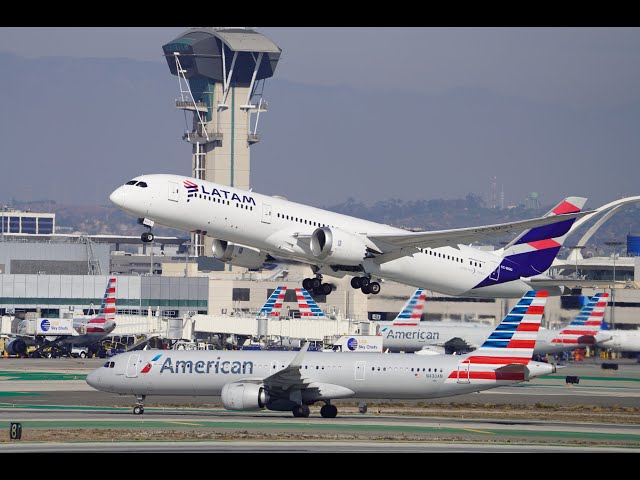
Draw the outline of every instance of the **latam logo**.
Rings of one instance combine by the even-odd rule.
[[[156,362],[162,355],[163,354],[159,354],[154,357],[153,357],[151,361],[147,363],[141,371],[140,373],[148,373],[151,369],[153,366],[154,362]]]
[[[50,323],[48,319],[43,319],[40,324],[41,330],[45,332],[49,330],[51,327]]]
[[[206,191],[204,186],[195,183],[189,180],[184,180],[183,184],[187,191],[187,202],[194,198],[199,194],[215,197],[225,200],[238,202],[244,204],[256,206],[256,202],[254,198],[250,196],[244,195],[241,196],[233,192],[221,189],[212,188],[212,191]]]
[[[347,346],[349,350],[354,351],[357,349],[358,345],[358,340],[352,337],[347,342]]]

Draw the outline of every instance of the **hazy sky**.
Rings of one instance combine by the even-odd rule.
[[[283,51],[276,75],[282,79],[314,85],[346,85],[372,91],[402,90],[408,92],[437,93],[458,87],[485,88],[502,95],[512,95],[545,102],[566,104],[580,109],[595,106],[612,106],[640,99],[640,28],[622,27],[428,27],[254,27],[274,41]],[[25,57],[64,56],[95,58],[115,58],[120,57],[164,63],[161,46],[188,29],[172,27],[37,27],[1,27],[0,32],[0,51],[14,53]]]
[[[509,198],[524,197],[528,191],[543,191],[549,203],[558,200],[559,178],[550,193],[544,190],[544,173],[537,185],[521,185],[522,179],[538,180],[536,168],[558,166],[557,175],[583,175],[585,179],[567,178],[565,184],[572,194],[589,196],[602,203],[622,196],[640,194],[637,180],[640,174],[640,138],[635,120],[640,109],[640,28],[480,27],[381,28],[359,27],[254,27],[283,49],[274,77],[285,82],[275,91],[277,102],[261,123],[270,136],[255,146],[252,161],[252,184],[269,185],[263,157],[275,168],[284,168],[290,177],[289,184],[264,193],[279,193],[297,201],[330,204],[351,196],[368,201],[381,198],[430,198],[443,196],[443,190],[456,199],[470,192],[483,193],[489,189],[489,162]],[[117,28],[113,27],[1,27],[0,51],[33,60],[62,56],[77,59],[76,65],[92,58],[123,58],[161,65],[164,85],[171,81],[160,47],[187,29],[172,27]],[[286,145],[296,125],[286,125],[278,106],[292,115],[310,115],[307,122],[326,145],[334,140],[327,135],[336,135],[336,162],[345,166],[341,176],[353,176],[333,181],[318,171],[316,184],[305,190],[305,181],[290,156],[300,151]],[[457,102],[456,117],[447,118],[448,103],[441,103],[443,122],[439,124],[434,111],[422,111],[432,125],[430,142],[419,142],[421,133],[415,126],[422,112],[411,112],[411,125],[387,124],[378,132],[371,125],[352,135],[322,129],[346,103],[358,99],[370,104],[360,114],[385,121],[390,115],[376,109],[377,100],[392,111],[394,120],[403,114],[397,108],[411,109],[413,97],[421,108],[432,108],[436,99]],[[26,124],[15,135],[25,134],[19,145],[4,147],[19,139],[0,136],[2,165],[20,149],[26,151],[50,132],[41,129],[35,136]],[[286,98],[300,100],[315,93],[325,105],[295,112]],[[158,94],[158,102],[167,104],[166,122],[177,122],[177,114],[171,104],[177,85],[173,90]],[[477,108],[464,118],[466,97],[452,97],[452,92],[480,92],[470,100]],[[136,156],[136,168],[141,174],[156,171],[154,160]],[[395,157],[392,170],[382,168],[376,151]],[[106,187],[96,186],[95,201],[108,197],[111,179]],[[616,189],[608,180],[608,168],[620,175],[621,186]],[[471,181],[454,180],[452,174],[464,172],[478,185],[473,191]],[[11,123],[16,112],[2,109],[0,121]],[[509,131],[509,138],[501,138],[498,130],[518,124],[522,129]],[[418,182],[412,175],[413,167],[430,174]],[[32,176],[51,175],[45,168],[31,168]],[[188,145],[170,146],[183,153],[188,166]],[[27,109],[46,108],[46,104],[29,105],[29,97],[22,99]],[[500,123],[492,124],[491,111],[500,110]],[[380,146],[369,152],[361,146],[382,141]],[[357,119],[342,128],[358,128]],[[298,85],[309,88],[295,96]],[[179,132],[175,134],[171,141],[179,145]],[[110,132],[103,127],[99,134],[109,137]],[[2,91],[0,97],[13,95],[11,91]],[[346,165],[340,155],[354,160]],[[542,135],[535,128],[548,129]],[[365,106],[354,104],[351,111]],[[403,137],[393,131],[403,129]],[[336,191],[326,190],[330,183]],[[31,190],[42,191],[36,184]],[[357,158],[360,151],[366,158]]]

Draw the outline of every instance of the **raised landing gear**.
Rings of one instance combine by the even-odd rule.
[[[146,396],[144,395],[136,395],[136,404],[133,409],[133,413],[136,415],[140,415],[144,413],[144,401]]]
[[[305,418],[309,417],[310,411],[309,406],[307,405],[301,404],[303,405],[296,405],[292,410],[293,416],[296,417],[300,417]]]
[[[322,276],[317,274],[315,278],[305,278],[302,283],[303,288],[308,291],[314,295],[329,295],[333,290],[332,284],[326,283],[322,283]]]
[[[370,277],[364,276],[360,277],[353,277],[351,280],[351,284],[352,288],[357,289],[361,289],[362,293],[367,294],[378,294],[382,288],[378,282],[371,282]]]

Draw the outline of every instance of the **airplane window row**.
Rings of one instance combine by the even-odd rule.
[[[410,367],[393,367],[389,367],[389,371],[393,371],[395,372],[399,371],[412,372],[438,372],[438,368],[429,368],[423,367],[422,369],[413,367],[409,368]],[[371,371],[382,371],[387,371],[387,367],[371,367]],[[439,372],[441,372],[444,370],[440,367]]]
[[[203,199],[223,204],[230,205],[230,201],[228,200],[224,200],[220,198],[214,197],[210,195],[196,194],[197,197]]]
[[[303,223],[307,225],[319,227],[324,227],[329,225],[318,222],[305,219],[277,213],[277,217],[280,218],[287,220],[294,221],[299,223]],[[334,228],[333,226],[330,227]]]
[[[457,262],[464,263],[464,260],[461,258],[455,257],[451,255],[446,255],[442,253],[433,251],[434,250],[423,248],[418,249],[423,253],[434,256],[436,256],[439,258],[456,261]],[[476,267],[481,267],[481,263],[469,259],[469,264]]]
[[[131,180],[131,181],[126,182],[126,185],[135,185],[140,187],[145,188],[148,186],[146,182],[142,181]]]

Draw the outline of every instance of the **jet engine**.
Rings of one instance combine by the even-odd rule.
[[[26,343],[22,339],[18,338],[5,344],[4,349],[8,355],[23,355],[26,353],[27,347]]]
[[[253,270],[262,268],[269,259],[271,259],[270,255],[253,248],[227,242],[227,241],[215,239],[213,241],[212,250],[213,256],[226,263],[233,265],[247,268]]]
[[[270,400],[269,394],[262,385],[250,383],[228,383],[222,388],[221,395],[222,402],[225,409],[234,410],[250,410],[263,409]]]
[[[344,265],[355,266],[360,264],[370,251],[375,251],[375,249],[368,248],[367,239],[359,235],[344,231],[336,228],[324,227],[320,227],[313,232],[310,242],[310,248],[313,255],[320,260],[331,263],[335,265]]]

